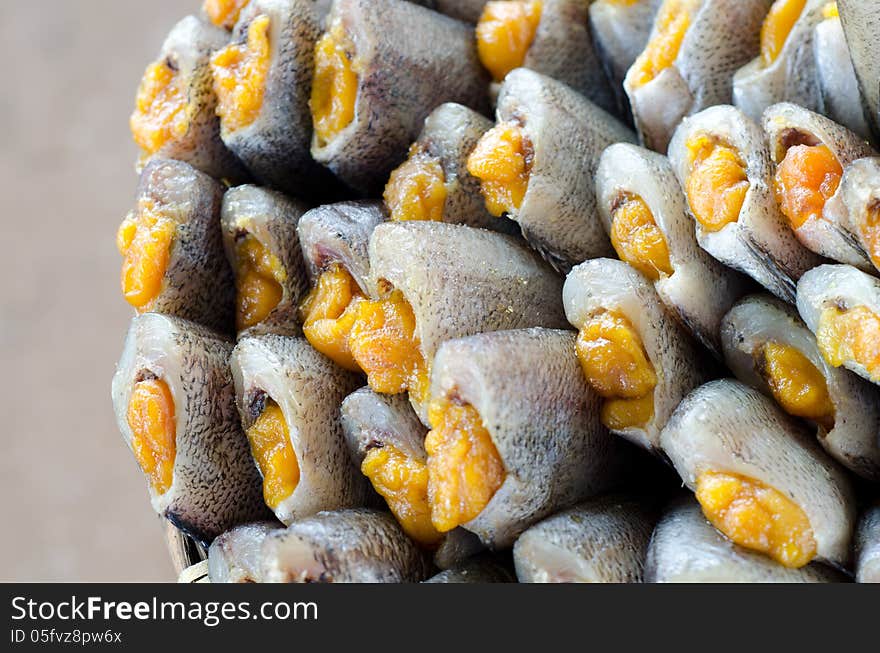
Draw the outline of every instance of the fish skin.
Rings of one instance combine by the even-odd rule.
[[[305,262],[298,238],[297,231],[298,222],[307,210],[307,206],[299,201],[287,197],[278,192],[252,185],[243,185],[228,190],[224,196],[220,219],[226,256],[234,268],[236,239],[243,229],[254,236],[270,252],[277,257],[288,278],[281,284],[283,291],[282,299],[263,321],[240,332],[237,336],[273,334],[293,336],[301,334],[301,325],[298,313],[299,304],[309,292],[310,285]]]
[[[731,103],[733,98],[732,76],[738,69],[756,56],[760,49],[759,37],[761,26],[773,0],[704,0],[696,11],[674,63],[646,85],[635,89],[633,76],[628,73],[624,86],[633,109],[634,120],[645,146],[661,153],[665,151],[674,130],[683,118],[715,105]],[[656,23],[651,36],[656,32]],[[661,108],[662,114],[655,113]]]
[[[609,113],[615,113],[618,109],[616,98],[609,83],[594,43],[593,33],[589,30],[589,7],[592,0],[542,0],[541,16],[534,38],[527,52],[522,66],[563,83]]]
[[[226,45],[228,38],[228,32],[189,15],[174,26],[164,42],[157,60],[168,58],[174,62],[186,80],[190,120],[187,132],[182,138],[171,141],[147,159],[157,158],[181,160],[217,179],[227,179],[239,182],[247,179],[248,175],[242,163],[226,148],[220,137],[220,122],[215,112],[217,100],[213,90],[213,77],[210,67],[210,57],[214,51]]]
[[[475,24],[479,19],[488,0],[416,0],[416,3],[452,17],[456,19]]]
[[[574,352],[575,336],[571,331],[534,328],[481,334],[444,343],[437,352],[432,373],[431,396],[433,400],[445,398],[467,403],[476,409],[489,433],[507,473],[503,483],[479,515],[462,526],[477,535],[492,550],[508,548],[525,529],[546,516],[606,490],[618,481],[628,459],[625,445],[611,435],[599,420],[599,398],[588,386]]]
[[[221,137],[228,148],[237,155],[258,182],[297,197],[328,198],[341,194],[342,186],[327,169],[315,162],[311,157],[312,121],[309,104],[314,68],[314,49],[322,30],[322,21],[314,0],[253,0],[243,9],[231,37],[231,43],[244,43],[247,39],[247,31],[252,21],[261,14],[269,17],[270,62],[264,89],[264,97],[259,114],[251,124],[231,132],[221,121]]]
[[[738,221],[714,233],[706,230],[694,219],[698,243],[711,255],[722,263],[748,275],[781,299],[793,303],[795,298],[795,285],[800,276],[823,261],[819,256],[805,248],[796,238],[776,203],[773,187],[773,165],[762,129],[734,106],[723,105],[709,108],[684,120],[676,130],[669,147],[669,157],[681,185],[686,188],[689,164],[686,143],[692,134],[702,132],[720,137],[739,151],[746,165],[746,172],[750,185]]]
[[[432,572],[427,557],[403,532],[390,514],[373,510],[350,509],[333,512],[325,512],[297,521],[286,529],[274,532],[265,538],[261,551],[261,574],[265,582],[403,583],[418,582],[428,577]]]
[[[518,223],[526,240],[560,272],[565,274],[575,265],[587,259],[613,254],[613,250],[598,218],[593,177],[601,155],[606,147],[616,142],[636,142],[635,134],[616,119],[562,83],[528,69],[522,68],[510,72],[502,85],[497,108],[497,122],[513,121],[520,123],[533,148],[534,153],[527,190],[520,207],[508,215]]]
[[[467,171],[467,160],[479,140],[493,125],[492,121],[479,113],[459,104],[445,103],[437,108],[426,118],[423,130],[415,144],[419,149],[438,159],[444,172],[447,192],[443,213],[443,222],[462,224],[513,234],[519,232],[518,228],[508,220],[492,216],[486,208],[479,181]]]
[[[880,505],[875,505],[863,513],[859,522],[856,532],[855,544],[856,566],[856,583],[880,583]]]
[[[845,168],[836,200],[828,208],[834,219],[848,235],[857,241],[862,251],[867,253],[871,251],[871,244],[864,238],[863,227],[871,222],[870,214],[880,203],[880,157],[870,157],[853,161]],[[878,274],[878,266],[872,262],[871,267],[864,270],[874,275]]]
[[[405,395],[384,395],[376,393],[366,387],[354,392],[343,401],[340,410],[346,440],[355,465],[360,468],[367,453],[372,448],[391,445],[423,464],[427,464],[427,455],[424,445],[424,440],[428,430],[418,418]],[[475,536],[459,527],[445,534],[434,550],[434,565],[441,569],[450,569],[485,548]]]
[[[706,363],[707,357],[667,310],[654,288],[645,277],[624,262],[613,259],[596,259],[582,264],[574,269],[568,277],[564,286],[563,299],[570,324],[579,330],[597,310],[612,310],[623,314],[631,323],[639,335],[659,381],[654,391],[654,416],[644,428],[631,427],[615,433],[652,452],[658,451],[660,434],[674,410],[687,394],[710,378],[710,370]]]
[[[305,213],[297,225],[298,237],[312,285],[316,284],[321,273],[337,263],[341,264],[352,276],[362,291],[368,293],[369,271],[369,241],[375,227],[386,219],[379,201],[353,201],[320,206]]]
[[[849,582],[845,575],[825,565],[813,563],[800,569],[786,568],[767,557],[734,544],[715,529],[704,517],[698,503],[691,497],[682,497],[670,506],[656,527],[652,536],[645,564],[645,582],[652,583],[830,583]]]
[[[543,520],[526,531],[518,538],[513,551],[517,577],[521,583],[642,583],[644,560],[656,518],[641,502],[622,496],[611,495],[592,500]],[[554,556],[558,559],[551,561],[546,558]]]
[[[826,307],[837,305],[848,307],[865,306],[875,313],[880,314],[880,279],[862,272],[851,266],[843,265],[824,265],[807,272],[798,284],[797,307],[802,319],[810,330],[815,334],[818,327],[821,314]],[[872,379],[869,371],[862,365],[852,360],[843,363],[843,367],[876,384],[880,384],[880,379]]]
[[[656,224],[665,237],[673,270],[672,275],[662,277],[653,284],[661,300],[680,323],[717,357],[721,356],[719,333],[721,318],[746,291],[749,285],[743,276],[718,262],[699,246],[696,239],[693,220],[687,213],[687,201],[667,157],[635,145],[620,143],[607,148],[601,158],[596,174],[596,182],[599,214],[606,231],[610,236],[613,220],[613,209],[623,193],[639,196],[650,208]]]
[[[753,295],[743,299],[725,316],[721,331],[727,365],[740,381],[772,398],[772,393],[760,369],[759,352],[765,343],[774,342],[794,347],[820,371],[826,382],[835,411],[835,426],[829,431],[816,425],[816,437],[826,452],[847,468],[870,480],[880,481],[880,389],[845,370],[833,367],[826,362],[819,350],[814,336],[800,318],[795,308],[768,295]]]
[[[875,0],[838,0],[839,13],[861,92],[864,112],[871,125],[876,138],[880,140],[880,61],[877,56],[877,44],[880,39],[880,4]]]
[[[263,502],[259,474],[249,455],[249,448],[235,409],[234,386],[227,362],[233,344],[225,337],[197,324],[169,316],[149,313],[133,318],[112,384],[114,410],[121,435],[130,448],[132,435],[127,420],[127,409],[133,387],[142,371],[150,372],[166,382],[174,399],[176,420],[176,453],[172,486],[162,495],[158,495],[148,486],[153,508],[186,534],[206,545],[221,533],[236,525],[265,518],[269,514]]]
[[[855,495],[848,476],[819,446],[814,436],[798,421],[785,414],[767,397],[737,381],[725,379],[711,382],[692,392],[678,407],[661,434],[661,446],[687,487],[694,491],[698,474],[706,470],[728,472],[758,480],[782,493],[802,509],[809,520],[817,546],[817,559],[842,567],[851,564],[851,544],[855,520]]]
[[[154,158],[146,165],[141,173],[137,194],[138,205],[128,214],[133,217],[142,210],[140,204],[145,201],[153,203],[160,212],[168,214],[177,224],[167,266],[160,293],[148,306],[149,311],[170,315],[196,322],[223,333],[232,333],[234,329],[234,286],[232,272],[223,253],[222,236],[218,227],[223,187],[211,177],[180,161]]]
[[[254,402],[260,402],[260,392],[264,393],[279,405],[287,422],[290,439],[300,470],[300,479],[293,493],[274,510],[276,517],[286,524],[321,511],[364,506],[374,497],[367,481],[353,464],[344,439],[339,411],[341,401],[360,384],[359,376],[337,366],[310,346],[305,339],[270,335],[240,339],[230,358],[237,405],[243,428],[247,430],[255,422]]]
[[[765,110],[772,105],[782,102],[789,102],[813,111],[821,111],[823,107],[821,88],[816,82],[817,78],[816,61],[814,55],[814,29],[823,19],[823,9],[828,0],[807,0],[803,10],[791,29],[779,54],[770,66],[765,66],[762,56],[758,56],[737,71],[733,78],[733,104],[745,112],[752,120],[759,122]]]
[[[826,117],[788,102],[773,105],[767,108],[763,115],[762,125],[768,141],[772,161],[778,165],[788,151],[785,142],[794,129],[796,134],[803,134],[814,138],[829,148],[845,170],[854,160],[876,155],[876,151],[860,136]],[[809,249],[826,258],[858,267],[864,271],[873,271],[873,266],[855,237],[848,231],[846,221],[838,219],[839,212],[833,210],[834,203],[842,191],[839,187],[837,192],[827,200],[822,218],[808,221],[795,232],[801,243]]]
[[[831,17],[819,22],[814,29],[813,45],[817,84],[820,90],[823,110],[819,112],[857,133],[865,139],[872,139],[871,128],[866,118],[862,105],[858,82],[846,40],[840,17]]]
[[[488,94],[489,78],[478,60],[474,31],[472,26],[402,0],[335,0],[326,24],[341,21],[351,39],[357,54],[355,66],[359,71],[357,106],[354,121],[324,147],[314,137],[311,150],[315,160],[326,166],[355,191],[368,195],[379,195],[390,172],[404,160],[409,145],[416,139],[426,117],[435,107],[444,102],[457,102],[482,112],[489,112]],[[425,59],[425,48],[430,43],[431,61]]]
[[[484,332],[540,326],[559,328],[567,327],[561,301],[562,280],[539,257],[513,237],[460,225],[428,222],[388,223],[377,225],[370,240],[369,255],[371,267],[370,288],[372,296],[382,296],[381,290],[389,285],[401,291],[412,307],[416,321],[416,331],[425,360],[430,364],[438,348],[444,341]],[[413,405],[423,423],[427,424],[427,405]]]
[[[211,583],[261,583],[259,556],[262,542],[269,533],[282,528],[280,522],[266,521],[242,525],[227,531],[215,538],[208,550],[208,573]]]
[[[455,567],[441,572],[424,581],[424,583],[439,584],[455,584],[464,583],[468,584],[507,583],[516,582],[515,576],[511,572],[497,557],[490,554],[485,554],[470,558]]]
[[[618,112],[626,116],[628,121],[632,120],[631,108],[623,84],[627,72],[647,44],[657,10],[663,0],[636,0],[626,3],[620,3],[613,0],[594,0],[589,6],[589,22],[596,51],[617,100]]]

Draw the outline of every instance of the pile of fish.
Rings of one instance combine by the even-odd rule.
[[[154,510],[208,551],[202,577],[221,582],[880,582],[880,152],[880,0],[434,0],[206,0],[200,12],[176,24],[140,83],[130,127],[142,152],[136,204],[118,230],[123,295],[135,311],[111,388],[119,429],[145,476]]]

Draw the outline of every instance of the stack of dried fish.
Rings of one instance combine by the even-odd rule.
[[[207,550],[207,560],[181,577],[220,582],[834,582],[880,580],[880,159],[872,140],[878,133],[880,3],[851,0],[429,0],[206,0],[202,12],[176,25],[142,79],[130,125],[142,152],[136,205],[118,229],[123,295],[136,311],[112,385],[119,428],[145,477],[154,509]]]

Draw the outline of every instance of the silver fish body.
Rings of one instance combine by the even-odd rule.
[[[316,163],[311,157],[312,121],[309,103],[314,67],[314,49],[321,32],[321,18],[313,0],[254,0],[244,7],[231,37],[231,43],[247,43],[249,26],[260,16],[268,17],[269,62],[263,89],[263,99],[258,113],[250,124],[232,129],[221,115],[221,136],[227,147],[238,156],[259,183],[299,197],[325,197],[339,191],[340,184],[327,169]]]
[[[385,220],[381,203],[372,201],[353,201],[320,206],[305,213],[297,225],[298,236],[311,282],[316,283],[320,274],[335,264],[339,264],[348,271],[363,291],[367,291],[369,278],[369,241],[375,227]]]
[[[366,509],[352,509],[333,512],[321,512],[314,516],[297,521],[286,529],[271,533],[265,538],[261,550],[261,575],[264,582],[281,583],[313,582],[330,583],[387,583],[418,582],[430,576],[430,566],[426,556],[408,539],[390,514]]]
[[[228,38],[227,32],[191,15],[183,19],[174,26],[164,42],[157,59],[182,78],[187,100],[185,111],[187,119],[184,133],[171,139],[155,152],[145,153],[141,160],[143,164],[152,157],[181,160],[217,179],[228,179],[239,181],[248,178],[243,165],[231,151],[227,149],[220,137],[220,121],[216,114],[217,98],[213,89],[213,77],[210,66],[210,57],[214,51],[226,45]]]
[[[807,327],[815,334],[820,326],[820,319],[824,311],[832,307],[847,310],[859,307],[864,307],[876,315],[880,315],[880,279],[849,266],[843,265],[823,265],[812,270],[803,276],[798,285],[797,304],[798,310]],[[880,374],[873,374],[863,362],[848,356],[843,362],[843,367],[876,384],[880,384]]]
[[[816,73],[816,79],[822,99],[823,113],[836,122],[845,126],[866,139],[871,139],[871,128],[862,106],[858,81],[840,18],[834,15],[819,22],[814,29],[813,45]]]
[[[736,149],[742,157],[750,186],[737,220],[714,232],[709,230],[695,220],[697,240],[702,247],[720,262],[746,274],[785,301],[794,302],[795,284],[803,273],[821,263],[821,258],[801,245],[789,227],[776,202],[773,187],[773,170],[771,158],[761,128],[740,111],[732,106],[715,106],[686,119],[676,130],[669,147],[669,157],[680,182],[685,189],[691,172],[687,143],[692,136],[705,134],[720,139]]]
[[[787,102],[768,106],[763,117],[763,128],[768,139],[771,158],[777,166],[782,162],[790,148],[794,146],[819,144],[827,146],[844,170],[853,161],[876,153],[863,138],[825,117],[796,105]],[[848,232],[846,220],[840,222],[835,211],[831,210],[842,191],[839,186],[835,193],[827,199],[822,215],[808,220],[794,232],[802,244],[811,250],[827,258],[871,271],[873,267],[856,239]]]
[[[875,505],[864,512],[860,519],[856,534],[856,581],[860,583],[880,583],[880,506]]]
[[[262,321],[250,327],[243,329],[239,336],[249,335],[276,334],[293,336],[301,333],[298,311],[299,303],[309,291],[309,281],[302,251],[300,247],[297,232],[298,222],[307,210],[306,205],[276,192],[253,185],[243,185],[228,190],[224,196],[221,217],[224,244],[228,261],[236,268],[236,247],[242,238],[250,236],[256,239],[280,264],[283,275],[281,300]]]
[[[260,568],[260,554],[262,543],[268,534],[281,528],[280,523],[267,521],[241,525],[223,533],[214,540],[208,550],[208,573],[211,583],[261,583]]]
[[[715,105],[731,103],[733,98],[732,76],[734,72],[758,54],[760,27],[773,0],[703,0],[695,10],[674,62],[645,84],[638,84],[639,71],[633,65],[623,83],[631,104],[635,122],[643,142],[648,148],[661,152],[665,152],[672,133],[683,118]],[[651,38],[658,33],[658,24],[664,15],[664,8],[661,4]]]
[[[419,0],[419,3],[432,9],[438,11],[451,17],[471,23],[476,23],[479,19],[487,0]]]
[[[769,66],[762,55],[757,57],[737,71],[733,78],[733,103],[755,121],[760,121],[765,108],[780,102],[790,102],[813,111],[823,110],[821,88],[816,82],[816,63],[813,44],[814,28],[823,20],[823,10],[828,0],[807,0],[802,12],[793,25],[782,48]]]
[[[562,328],[566,325],[561,302],[562,280],[531,251],[513,237],[460,225],[426,222],[382,223],[374,229],[369,247],[371,296],[382,296],[380,289],[389,287],[399,290],[412,307],[422,354],[429,365],[439,347],[444,341],[484,332],[540,326]],[[427,423],[427,405],[413,405],[423,422]]]
[[[875,0],[837,0],[840,16],[861,92],[864,111],[874,131],[875,136],[880,138],[880,64],[876,52],[876,45],[880,36],[880,4]]]
[[[150,161],[142,170],[137,195],[137,206],[126,219],[134,219],[143,212],[159,215],[177,222],[160,293],[147,307],[147,311],[171,315],[196,322],[223,333],[233,333],[234,285],[231,270],[225,258],[221,233],[219,226],[223,187],[208,175],[183,162],[157,158]]]
[[[806,514],[816,543],[816,555],[819,560],[842,566],[850,563],[852,534],[855,524],[855,497],[848,476],[819,447],[814,438],[801,424],[785,414],[768,398],[737,381],[726,379],[708,383],[691,393],[676,410],[661,434],[661,445],[686,486],[694,491],[699,475],[705,472],[725,472],[756,480],[789,498]]]
[[[635,142],[635,135],[619,121],[562,83],[524,68],[510,72],[501,88],[497,109],[497,122],[513,121],[522,125],[523,132],[531,144],[533,153],[527,190],[519,208],[507,215],[519,224],[525,239],[558,270],[564,273],[586,259],[608,255],[613,251],[596,213],[597,207],[593,178],[601,155],[607,146],[620,141]]]
[[[572,332],[536,328],[483,334],[447,342],[440,347],[435,358],[431,382],[431,398],[463,402],[476,409],[489,433],[506,473],[504,481],[481,512],[464,526],[492,549],[507,548],[527,528],[545,516],[605,490],[618,480],[625,458],[624,450],[599,421],[599,400],[586,383],[574,352],[575,336]]]
[[[826,205],[826,209],[849,237],[853,238],[872,263],[872,267],[862,269],[876,275],[880,269],[880,250],[874,236],[874,225],[880,210],[880,157],[871,157],[854,160],[845,168],[838,192]]]
[[[358,386],[360,381],[356,374],[343,370],[313,349],[304,339],[268,335],[241,339],[232,353],[230,363],[235,384],[236,402],[243,427],[248,430],[261,414],[268,400],[272,400],[280,407],[286,423],[291,446],[299,467],[299,479],[293,492],[275,508],[275,516],[286,524],[321,511],[363,506],[372,496],[367,481],[353,465],[343,434],[339,411],[341,401]]]
[[[705,519],[697,502],[690,498],[674,502],[659,522],[652,536],[645,564],[645,581],[651,583],[824,583],[845,582],[845,577],[829,567],[815,563],[799,569],[786,568],[766,557],[734,544],[720,533]]]
[[[311,151],[314,159],[331,169],[342,181],[359,192],[370,194],[380,191],[390,172],[404,160],[409,144],[416,139],[426,117],[435,107],[444,102],[457,102],[483,112],[488,110],[488,78],[478,59],[475,39],[472,26],[402,0],[335,0],[327,20],[328,25],[341,24],[353,43],[358,74],[358,89],[354,120],[327,143],[321,143],[316,135],[313,139]]]
[[[139,316],[132,321],[112,385],[113,404],[120,433],[129,447],[133,447],[133,432],[126,416],[134,387],[139,381],[156,378],[166,383],[174,402],[175,448],[172,485],[160,495],[150,485],[149,490],[154,510],[168,519],[182,531],[205,544],[233,526],[265,517],[267,512],[262,500],[259,475],[249,455],[247,439],[242,431],[235,408],[234,386],[227,362],[233,344],[221,335],[190,322],[167,316],[152,313]]]
[[[612,233],[615,208],[625,196],[637,196],[645,202],[666,242],[673,274],[663,275],[652,284],[664,304],[701,343],[720,357],[719,329],[722,317],[746,290],[745,279],[710,256],[697,242],[693,222],[687,211],[687,202],[670,163],[666,157],[635,145],[620,143],[607,148],[601,158],[596,174],[596,182],[599,214],[607,233]]]
[[[436,584],[464,584],[504,583],[515,582],[515,577],[508,568],[492,555],[487,554],[471,558],[453,568],[446,570],[422,582]]]
[[[770,343],[793,347],[819,371],[824,379],[834,410],[834,422],[830,431],[820,424],[816,424],[816,436],[823,448],[836,460],[853,471],[870,480],[880,480],[880,390],[847,371],[833,367],[826,362],[818,348],[815,337],[801,320],[794,307],[768,296],[751,296],[739,301],[725,317],[721,329],[721,334],[726,363],[740,381],[772,397],[762,362],[764,345]]]
[[[589,11],[591,28],[596,51],[603,64],[611,86],[617,96],[619,108],[629,110],[629,102],[623,89],[623,82],[627,72],[647,44],[652,28],[654,17],[662,0],[637,0],[621,3],[614,0],[596,0],[590,3]]]
[[[704,355],[663,305],[656,291],[644,277],[627,264],[614,259],[596,259],[582,264],[574,269],[567,278],[563,292],[563,299],[569,323],[580,330],[589,319],[599,311],[610,311],[625,315],[639,335],[658,382],[653,392],[653,414],[646,426],[621,429],[617,434],[650,451],[656,451],[659,446],[660,433],[672,413],[686,395],[709,378]]]
[[[612,495],[590,501],[548,518],[530,528],[519,537],[514,547],[514,560],[519,583],[637,583],[642,581],[644,561],[654,524],[654,516],[637,501]]]

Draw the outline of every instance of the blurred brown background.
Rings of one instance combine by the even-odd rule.
[[[3,417],[3,450],[0,459],[3,535],[0,539],[0,581],[166,581],[174,579],[158,519],[151,511],[144,480],[116,430],[109,396],[110,381],[130,315],[118,289],[120,259],[115,248],[115,230],[133,199],[136,181],[133,165],[136,153],[126,126],[137,84],[147,62],[157,54],[165,34],[177,19],[198,9],[199,0],[32,0],[17,2],[0,1],[0,48],[4,65],[0,102],[0,190],[3,233],[0,260],[0,407]]]

